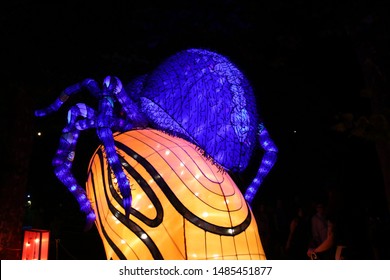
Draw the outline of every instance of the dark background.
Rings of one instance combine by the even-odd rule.
[[[254,213],[263,203],[273,212],[277,200],[283,201],[287,210],[298,199],[309,201],[325,195],[329,189],[336,189],[343,194],[345,204],[353,210],[352,221],[361,227],[362,258],[371,258],[364,219],[368,209],[385,221],[388,211],[383,179],[374,142],[332,129],[348,114],[355,116],[369,115],[372,110],[369,98],[363,94],[366,84],[361,62],[361,51],[373,47],[364,43],[371,42],[379,59],[381,69],[388,70],[388,8],[384,1],[246,1],[111,1],[100,4],[92,2],[54,2],[42,4],[31,1],[15,1],[5,4],[1,12],[1,42],[3,88],[1,105],[3,134],[2,141],[2,181],[14,170],[8,159],[15,159],[15,150],[6,147],[18,141],[26,163],[20,174],[25,179],[20,186],[27,202],[27,194],[31,195],[31,207],[26,207],[23,225],[51,229],[53,243],[58,238],[58,258],[91,259],[105,258],[96,229],[85,234],[82,230],[82,220],[75,201],[54,176],[51,165],[66,118],[67,109],[74,103],[83,102],[94,105],[94,101],[86,92],[73,97],[59,112],[43,119],[34,119],[33,110],[47,106],[67,87],[88,77],[101,81],[107,75],[117,75],[125,84],[136,76],[152,70],[165,58],[180,50],[193,47],[210,49],[227,56],[248,76],[256,93],[258,110],[280,151],[278,161],[263,185],[254,205]],[[76,154],[75,174],[83,183],[90,156],[99,143],[93,130],[81,134]],[[262,151],[257,151],[249,168],[242,174],[232,174],[240,188],[244,188],[257,170]],[[21,134],[14,130],[21,122],[27,127]],[[51,258],[55,258],[55,244],[51,243]],[[270,257],[280,257],[269,252]]]

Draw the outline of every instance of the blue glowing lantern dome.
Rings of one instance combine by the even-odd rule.
[[[154,128],[179,136],[195,144],[216,162],[226,169],[233,171],[243,171],[247,166],[256,142],[256,136],[258,120],[255,97],[249,82],[237,67],[222,55],[207,50],[189,49],[178,53],[170,57],[162,63],[152,72],[135,80],[127,86],[126,91],[133,100],[138,100],[150,123],[154,123]]]

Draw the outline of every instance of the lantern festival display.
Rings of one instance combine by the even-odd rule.
[[[103,144],[98,148],[90,161],[86,186],[87,195],[96,214],[96,224],[105,249],[107,259],[175,259],[196,259],[200,260],[215,259],[266,259],[259,235],[255,218],[243,195],[228,174],[214,162],[204,156],[202,151],[193,144],[185,140],[154,129],[138,129],[114,135],[116,151],[120,158],[121,164],[131,185],[132,203],[129,218],[125,212],[122,196],[115,176],[107,162],[107,156]]]
[[[257,112],[255,95],[249,81],[236,65],[223,55],[204,49],[187,49],[170,56],[152,71],[137,77],[127,84],[123,84],[119,78],[114,76],[106,76],[102,85],[89,78],[65,88],[54,102],[45,108],[35,111],[36,117],[43,117],[58,111],[70,97],[79,93],[87,92],[97,99],[97,107],[92,107],[85,103],[78,103],[69,109],[67,123],[63,129],[58,149],[52,161],[55,175],[68,189],[78,202],[86,218],[86,230],[95,223],[96,216],[83,188],[74,175],[72,170],[78,139],[83,130],[95,129],[98,137],[103,146],[112,171],[116,177],[126,216],[129,216],[132,205],[131,181],[127,179],[116,150],[113,137],[114,133],[147,128],[156,129],[187,140],[201,149],[206,157],[211,159],[224,169],[233,172],[241,172],[246,169],[255,149],[261,148],[264,152],[257,172],[252,181],[246,188],[244,196],[249,205],[254,199],[265,178],[275,164],[278,150]]]
[[[22,260],[47,260],[48,258],[49,242],[50,232],[49,230],[33,229],[28,229],[30,230],[25,230],[24,234],[24,238],[22,256]]]
[[[169,57],[153,70],[140,76],[125,84],[116,76],[106,76],[101,85],[90,77],[65,88],[54,102],[45,108],[35,111],[35,116],[43,117],[58,111],[70,97],[79,93],[87,92],[97,99],[97,107],[92,107],[85,103],[78,103],[69,108],[66,126],[62,130],[59,146],[53,159],[54,173],[75,198],[86,218],[86,231],[96,224],[103,242],[108,259],[265,259],[255,220],[249,206],[276,161],[278,151],[257,111],[254,92],[247,78],[231,60],[218,53],[203,49],[186,49]],[[72,170],[78,139],[82,131],[94,128],[101,144],[90,161],[86,189],[79,183]],[[256,174],[242,194],[227,172],[243,172],[247,167],[254,151],[259,148],[264,151]]]

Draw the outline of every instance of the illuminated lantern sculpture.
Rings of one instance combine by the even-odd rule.
[[[130,218],[126,217],[123,201],[115,176],[107,164],[105,148],[101,146],[97,149],[90,163],[87,184],[87,194],[97,215],[96,224],[104,245],[108,259],[266,259],[259,236],[256,221],[247,203],[238,188],[228,174],[209,159],[205,158],[195,145],[181,138],[172,136],[157,130],[144,129],[142,130],[132,130],[115,136],[115,145],[126,175],[132,183],[131,187],[133,196]]]
[[[48,258],[49,242],[50,232],[49,230],[31,229],[29,230],[25,230],[24,234],[24,238],[22,256],[22,260],[47,260]]]
[[[254,231],[255,223],[248,205],[252,202],[261,184],[274,165],[278,149],[272,140],[265,126],[258,116],[255,97],[249,82],[240,70],[227,58],[217,53],[201,49],[189,49],[177,53],[164,61],[153,71],[137,78],[124,87],[118,77],[108,76],[104,79],[102,87],[93,79],[87,79],[66,88],[54,102],[44,109],[35,111],[35,116],[42,117],[58,110],[70,96],[86,90],[98,100],[98,109],[93,108],[80,102],[69,109],[67,125],[62,131],[59,147],[53,160],[55,174],[77,200],[86,217],[86,229],[90,228],[95,221],[100,227],[105,246],[114,252],[108,254],[109,258],[150,258],[146,252],[150,252],[153,258],[238,258],[265,258],[257,235]],[[114,136],[117,132],[132,136],[133,131],[149,130],[167,133],[177,141],[179,147],[191,144],[195,151],[201,152],[202,156],[192,154],[188,157],[195,156],[194,164],[214,166],[216,177],[219,181],[208,174],[209,181],[202,181],[203,191],[209,194],[216,193],[216,197],[209,197],[191,186],[204,171],[201,167],[195,178],[174,179],[177,166],[172,161],[166,162],[164,169],[159,169],[163,162],[150,162],[148,166],[154,170],[149,176],[159,188],[146,187],[129,171],[135,159],[130,156],[124,163],[125,150],[134,149],[132,141],[124,141],[129,148],[124,148]],[[96,155],[91,166],[92,174],[88,182],[88,189],[100,194],[87,196],[85,189],[78,183],[72,172],[78,136],[85,129],[95,129],[102,144],[100,156]],[[189,242],[177,243],[180,248],[169,253],[153,249],[157,241],[156,235],[165,236],[152,229],[165,230],[173,239],[179,238],[186,239],[203,232],[205,237],[205,252],[191,252]],[[264,151],[257,173],[242,197],[229,175],[221,171],[241,172],[246,169],[256,147]],[[122,232],[115,238],[118,228],[108,234],[108,229],[112,230],[110,219],[112,215],[127,228],[128,233]],[[257,241],[246,245],[249,251],[242,253],[231,249],[241,247],[244,236]],[[144,214],[136,209],[142,204],[139,195],[154,207]],[[140,242],[148,248],[144,253],[130,253],[132,246]],[[95,166],[100,159],[100,173],[112,174],[113,178],[96,173]],[[109,193],[110,180],[115,179],[115,193]],[[166,174],[168,170],[175,182],[167,183]],[[234,188],[234,196],[226,199],[225,187],[228,194]],[[98,207],[105,200],[107,204],[108,210]],[[230,182],[215,187],[212,182]],[[176,215],[178,219],[167,219],[167,215]],[[137,156],[146,157],[137,149]],[[181,193],[193,194],[191,199]],[[148,230],[139,225],[143,223],[148,226]],[[100,184],[96,176],[103,176]],[[120,236],[134,237],[134,239],[125,239]],[[217,240],[221,249],[209,249],[218,247]],[[219,194],[214,188],[220,188]],[[188,230],[195,227],[196,231]]]

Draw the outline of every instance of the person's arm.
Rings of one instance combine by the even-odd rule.
[[[310,248],[307,253],[308,256],[311,257],[313,253],[320,253],[326,251],[331,248],[334,244],[334,226],[332,222],[328,222],[328,230],[327,237],[320,245],[315,248]]]

